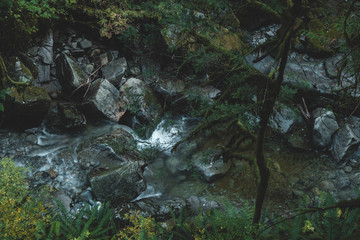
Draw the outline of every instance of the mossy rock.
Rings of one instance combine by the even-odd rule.
[[[15,88],[10,89],[6,96],[5,107],[5,126],[9,126],[24,129],[34,127],[39,125],[42,121],[48,112],[50,107],[51,100],[45,89],[39,87],[29,86],[21,91]]]
[[[238,34],[232,32],[225,28],[221,28],[214,36],[211,40],[212,44],[219,47],[223,48],[225,50],[230,51],[235,50],[239,51],[243,49],[245,45]]]

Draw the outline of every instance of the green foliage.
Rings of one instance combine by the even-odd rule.
[[[358,230],[360,222],[360,209],[345,209],[335,208],[327,209],[325,207],[334,206],[336,202],[334,198],[331,194],[324,194],[322,193],[316,201],[305,196],[299,203],[298,210],[293,210],[294,214],[299,213],[292,219],[284,219],[280,220],[280,224],[275,224],[272,236],[276,239],[282,236],[292,240],[296,240],[301,239],[305,240],[310,239],[322,239],[326,240],[345,239],[355,239],[351,236]],[[316,205],[311,208],[315,211],[308,211],[310,204],[316,202]]]
[[[334,208],[323,212],[319,211],[310,216],[309,215],[309,220],[314,229],[312,235],[320,237],[321,239],[332,240],[336,240],[347,239],[354,231],[358,229],[359,225],[360,215],[360,209],[351,210],[345,209]],[[327,207],[328,206],[333,206],[336,202],[334,198],[331,194],[323,194],[320,199],[319,206]]]
[[[6,97],[6,93],[7,93],[9,89],[1,89],[0,92],[0,112],[3,112],[5,110],[4,107],[3,100],[4,102]]]
[[[49,217],[46,207],[47,207],[39,198],[39,197],[30,192],[29,188],[25,179],[24,172],[25,172],[23,168],[15,166],[12,160],[8,158],[3,158],[0,162],[0,238],[6,240],[35,239],[35,236],[38,230],[38,225],[45,225],[48,223]]]
[[[112,211],[109,206],[109,203],[91,206],[86,203],[81,210],[74,214],[69,213],[61,203],[62,202],[57,201],[57,205],[59,209],[51,223],[50,229],[42,227],[38,235],[38,239],[53,240],[57,240],[67,239],[74,240],[95,239],[99,240],[104,239],[110,239],[116,232],[114,223],[112,219]]]
[[[137,212],[129,214],[125,214],[125,218],[128,222],[129,220],[129,225],[126,226],[122,229],[119,232],[116,236],[118,240],[128,240],[132,239],[137,240],[153,240],[158,239],[155,233],[155,222],[153,218],[149,217],[144,217],[138,212]]]
[[[246,202],[240,209],[235,208],[228,201],[222,209],[215,209],[206,213],[201,212],[194,218],[182,209],[177,217],[172,210],[171,212],[173,219],[173,225],[169,230],[162,229],[162,238],[165,239],[185,239],[183,240],[194,239],[198,240],[207,239],[212,240],[227,239],[238,239],[247,240],[245,239],[253,240],[256,235],[256,239],[266,239],[269,235],[269,230],[264,229],[265,225],[262,223],[258,226],[252,225],[252,220],[254,209],[255,208]]]
[[[297,89],[292,88],[286,85],[283,85],[281,89],[278,97],[277,100],[278,101],[282,103],[292,103],[294,102],[294,98],[297,93]]]

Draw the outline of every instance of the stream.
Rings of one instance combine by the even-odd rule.
[[[240,206],[243,200],[254,200],[256,193],[256,180],[252,163],[245,156],[251,156],[251,152],[244,152],[244,158],[233,162],[231,168],[225,176],[210,182],[206,181],[195,172],[183,171],[174,171],[168,163],[172,155],[171,148],[197,125],[198,120],[184,117],[179,117],[174,119],[164,118],[158,125],[148,140],[140,139],[129,127],[108,121],[102,121],[87,126],[86,130],[76,133],[69,133],[57,134],[49,133],[43,126],[27,130],[21,133],[2,130],[0,134],[1,157],[12,157],[17,165],[26,167],[32,186],[36,187],[45,185],[62,192],[71,198],[72,202],[86,201],[91,203],[95,200],[91,193],[87,199],[80,199],[84,192],[91,192],[88,175],[98,167],[99,163],[93,160],[85,161],[78,155],[97,139],[120,128],[130,133],[136,141],[136,147],[141,151],[151,150],[152,159],[144,170],[143,175],[147,188],[130,202],[135,203],[148,199],[156,199],[160,200],[177,198],[187,200],[195,197],[204,200],[219,203],[230,201],[233,205]],[[267,198],[267,205],[279,210],[285,210],[288,206],[287,204],[305,193],[316,194],[316,191],[326,189],[329,179],[350,179],[347,173],[340,169],[333,169],[328,164],[328,154],[290,149],[282,140],[274,139],[266,144],[266,156],[271,160],[270,164],[271,176]],[[354,196],[353,186],[349,187],[345,185],[333,190],[341,199],[348,199]],[[336,180],[335,187],[340,182]],[[185,159],[182,164],[187,164]]]

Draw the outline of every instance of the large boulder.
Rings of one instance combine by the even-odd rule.
[[[120,95],[122,110],[123,111],[129,110],[132,114],[139,117],[143,121],[150,123],[158,120],[162,115],[162,110],[161,105],[149,86],[141,80],[136,78],[130,78],[121,86],[120,91]]]
[[[119,112],[119,108],[120,104],[119,99],[119,92],[108,80],[104,79],[98,79],[92,83],[88,95],[87,100],[82,105],[84,112],[89,116],[97,118],[102,116],[114,122],[118,122],[123,113]]]
[[[122,58],[112,61],[104,66],[103,66],[101,70],[104,78],[106,79],[116,87],[119,88],[121,83],[122,77],[124,76],[125,72],[127,69],[127,62],[125,58]]]
[[[53,37],[53,31],[50,29],[45,36],[41,47],[39,48],[37,53],[41,60],[43,64],[51,65],[53,62],[53,46],[54,42]]]
[[[4,124],[24,129],[34,127],[40,125],[40,124],[48,112],[50,105],[51,100],[49,96],[43,88],[28,86],[21,92],[14,88],[11,88],[8,92],[6,97],[5,108],[5,122]]]
[[[360,118],[355,117],[351,117],[348,122],[335,133],[333,137],[330,149],[332,155],[336,163],[340,164],[344,162],[356,149],[360,142]]]
[[[104,202],[109,201],[113,204],[119,204],[129,202],[138,196],[146,188],[145,183],[143,179],[141,170],[137,162],[128,162],[117,168],[113,170],[103,171],[94,175],[90,177],[90,183],[94,194],[97,200]]]
[[[331,138],[334,133],[339,127],[334,114],[332,111],[322,108],[316,108],[312,113],[312,115],[314,119],[314,124],[312,132],[312,137],[313,143],[317,146],[321,147],[325,147],[330,143],[331,139]]]
[[[185,84],[182,80],[178,79],[162,78],[159,79],[159,80],[154,83],[154,90],[158,93],[166,100],[172,100],[179,97],[184,96]]]
[[[135,141],[131,134],[126,131],[119,125],[113,125],[115,126],[108,130],[108,133],[93,140],[85,144],[85,146],[80,146],[81,150],[77,154],[79,163],[83,169],[87,169],[92,165],[96,166],[89,175],[89,180],[94,194],[97,200],[107,202],[105,201],[110,201],[114,204],[128,202],[136,198],[146,187],[142,174],[145,163],[142,159],[139,151],[137,150]]]
[[[86,82],[88,76],[86,73],[76,61],[70,57],[63,53],[57,58],[56,63],[56,73],[62,87],[65,92],[70,93],[77,88]]]
[[[107,169],[116,168],[122,165],[127,162],[137,162],[140,168],[144,168],[145,163],[142,159],[140,152],[137,150],[137,146],[135,141],[132,135],[121,127],[121,125],[118,125],[114,128],[109,130],[109,133],[94,140],[89,145],[82,147],[82,150],[78,154],[79,161],[82,165],[86,165],[87,163],[92,162],[101,169]]]
[[[212,182],[212,181],[225,175],[230,169],[232,165],[232,161],[226,161],[223,157],[221,153],[221,148],[216,146],[205,146],[198,141],[200,140],[192,140],[180,145],[175,153],[167,160],[166,165],[169,172],[175,176],[181,173],[190,172],[188,173],[194,172],[200,174],[201,178],[208,182]]]
[[[140,212],[142,216],[148,217],[150,216],[155,218],[158,221],[164,221],[172,218],[172,214],[178,215],[185,206],[186,208],[186,201],[180,198],[174,197],[175,198],[161,199],[151,198],[147,199],[143,199],[134,203],[130,205],[132,209],[139,209]]]
[[[180,143],[172,153],[169,159],[165,163],[165,165],[170,174],[175,176],[180,174],[187,173],[191,174],[194,173],[199,175],[204,181],[211,182],[227,174],[232,165],[232,162],[223,150],[224,145],[225,146],[232,149],[239,149],[250,143],[246,135],[239,132],[240,131],[235,124],[231,123],[219,122],[206,129],[192,138]],[[243,137],[238,144],[234,137],[238,134],[242,134]]]

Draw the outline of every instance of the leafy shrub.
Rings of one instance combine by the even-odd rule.
[[[50,218],[43,202],[36,199],[35,201],[36,196],[32,196],[25,180],[23,168],[15,166],[11,159],[7,158],[3,158],[0,162],[0,239],[9,239],[13,240],[20,239],[35,239],[35,235],[39,229],[38,225],[47,225]]]
[[[132,239],[136,240],[151,239],[157,239],[155,233],[155,223],[153,218],[149,217],[144,217],[137,212],[136,212],[132,214],[125,214],[125,219],[129,221],[130,224],[124,228],[116,235],[118,240],[125,240]]]

